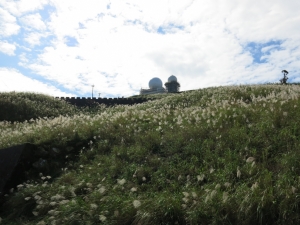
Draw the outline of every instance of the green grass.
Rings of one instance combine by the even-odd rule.
[[[35,119],[39,117],[43,118],[44,117],[56,117],[60,115],[75,114],[76,108],[68,104],[64,101],[59,100],[49,96],[41,94],[20,92],[11,92],[7,93],[3,92],[0,95],[0,121],[5,121],[22,122],[26,120]]]
[[[176,94],[158,96],[156,100],[133,106],[100,107],[92,111],[76,109],[67,114],[63,106],[60,115],[48,114],[48,118],[44,118],[48,110],[42,110],[48,103],[43,101],[39,102],[41,111],[37,111],[33,120],[12,123],[0,122],[0,149],[22,143],[29,142],[41,147],[55,147],[62,150],[75,148],[76,143],[83,142],[87,145],[82,148],[78,158],[60,166],[63,172],[56,176],[49,171],[38,179],[25,181],[17,190],[7,195],[0,213],[3,224],[165,224],[298,224],[300,220],[300,119],[300,85],[279,85],[269,84],[267,85],[252,85],[215,87]],[[21,100],[14,107],[20,111],[24,104]],[[32,101],[39,99],[39,95],[30,94]],[[9,93],[7,99],[13,99],[14,93]]]

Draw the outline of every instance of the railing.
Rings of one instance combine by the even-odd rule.
[[[86,97],[88,98],[82,97],[83,98],[77,97],[56,97],[56,99],[59,99],[64,100],[73,105],[75,105],[81,107],[88,106],[92,106],[96,104],[94,103],[109,105],[107,106],[118,105],[131,105],[138,104],[154,99],[140,98],[96,98]]]

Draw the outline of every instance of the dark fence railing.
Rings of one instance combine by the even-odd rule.
[[[93,106],[99,104],[104,104],[108,106],[119,105],[131,105],[138,104],[149,101],[154,99],[144,98],[95,98],[87,97],[89,98],[81,97],[83,98],[77,97],[56,97],[56,99],[59,99],[64,100],[69,103],[73,105],[80,106],[78,107]]]

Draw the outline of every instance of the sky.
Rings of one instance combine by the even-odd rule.
[[[42,93],[57,97],[102,97],[126,97],[139,94],[140,88],[148,88],[149,80],[157,76],[165,83],[170,75],[176,75],[182,91],[217,86],[253,84],[261,84],[269,82],[278,82],[283,77],[282,70],[288,70],[288,82],[300,82],[300,0],[294,0],[183,0],[84,0],[0,0],[0,92],[19,91]]]

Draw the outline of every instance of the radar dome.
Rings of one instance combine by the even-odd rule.
[[[152,78],[149,82],[149,88],[151,89],[158,88],[162,88],[162,82],[159,78],[155,77],[156,78]]]
[[[177,78],[173,75],[172,75],[168,78],[168,82],[173,82],[173,81],[177,82]]]

